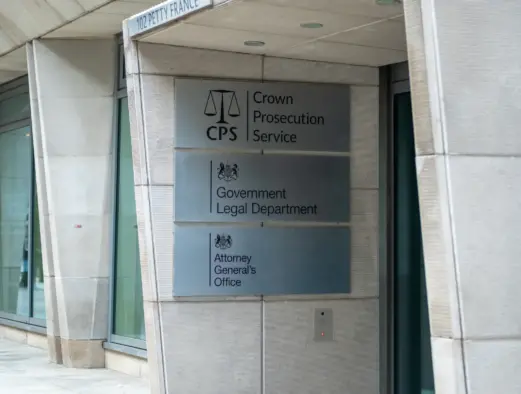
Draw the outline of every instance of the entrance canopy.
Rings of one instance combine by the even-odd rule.
[[[407,60],[403,6],[397,2],[384,2],[392,4],[379,4],[377,0],[232,0],[225,2],[218,0],[169,0],[128,19],[129,36],[134,39],[145,42],[275,56],[280,57],[370,66],[382,66]]]

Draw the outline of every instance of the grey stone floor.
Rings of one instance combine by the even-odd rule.
[[[71,369],[49,363],[45,351],[24,345],[0,339],[0,393],[11,394],[69,394],[73,393],[92,394],[149,394],[148,384],[145,380],[129,376],[116,372],[104,369],[88,370]]]

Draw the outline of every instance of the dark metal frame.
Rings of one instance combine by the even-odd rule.
[[[113,175],[114,183],[112,192],[113,194],[113,207],[112,240],[111,244],[113,248],[111,269],[110,276],[109,301],[109,325],[108,340],[103,347],[110,349],[140,357],[146,358],[146,341],[122,336],[114,334],[115,285],[117,269],[116,265],[117,257],[117,247],[116,249],[117,235],[118,205],[119,166],[118,161],[120,148],[119,145],[120,123],[120,101],[127,96],[123,44],[122,38],[117,36],[115,45],[117,45],[116,65],[117,75],[115,79],[113,117]]]
[[[38,327],[42,329],[46,328],[46,320],[32,317],[34,313],[34,299],[33,266],[33,241],[34,219],[34,212],[35,173],[34,150],[33,144],[31,138],[31,171],[30,202],[29,215],[28,220],[30,224],[28,239],[28,281],[29,303],[29,316],[23,316],[6,312],[0,311],[0,323],[17,327],[23,327],[30,331],[40,331],[36,329],[30,329],[31,326]],[[0,86],[0,102],[25,93],[29,93],[28,76],[23,76]],[[11,131],[26,127],[32,132],[30,110],[27,116],[5,124],[0,125],[0,133]]]
[[[381,189],[380,200],[380,231],[381,235],[380,252],[380,312],[381,342],[380,348],[381,366],[381,394],[400,394],[395,392],[395,367],[394,362],[395,350],[394,345],[395,329],[395,310],[394,305],[395,301],[394,238],[394,166],[395,162],[394,153],[394,95],[410,91],[409,75],[407,63],[400,63],[382,69],[381,74],[380,117],[381,124],[380,131],[380,185]]]
[[[389,103],[390,97],[390,67],[380,68],[379,111],[379,217],[379,296],[379,314],[380,336],[379,340],[380,374],[380,394],[392,394],[392,345],[390,329],[392,320],[392,313],[389,300],[391,284],[390,280],[391,276],[389,272],[391,268],[391,251],[390,233],[393,229],[390,225],[392,212],[392,167],[389,147],[392,146],[391,135]]]

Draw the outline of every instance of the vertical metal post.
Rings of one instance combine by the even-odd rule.
[[[120,77],[120,42],[120,38],[116,37],[113,44],[116,46],[115,65],[116,72],[114,86],[113,122],[112,131],[112,178],[114,183],[112,190],[112,215],[111,238],[110,246],[112,249],[109,273],[109,283],[108,316],[108,331],[107,336],[108,342],[111,342],[114,328],[114,315],[116,260],[117,222],[117,212],[118,206],[117,202],[118,192],[118,177],[119,125],[119,103],[118,92]]]
[[[34,203],[35,169],[34,150],[32,134],[32,128],[28,126],[30,141],[31,161],[30,172],[31,170],[30,183],[30,191],[28,219],[27,227],[28,245],[28,274],[27,282],[28,280],[29,303],[29,308],[28,319],[32,318],[34,315],[34,275],[33,277],[34,267],[33,265],[34,261],[33,257],[34,251],[33,247],[34,221]]]
[[[391,147],[392,149],[390,115],[390,67],[384,67],[380,69],[379,100],[379,216],[379,290],[380,350],[380,394],[392,394],[392,321],[392,313],[390,309],[391,301],[392,277],[389,272],[391,260],[389,236],[391,228],[390,223],[390,214],[392,210],[392,162]]]
[[[380,272],[381,289],[380,297],[381,302],[380,317],[383,330],[382,337],[385,341],[382,351],[386,353],[381,355],[385,366],[381,365],[385,372],[385,380],[381,380],[386,389],[381,391],[382,394],[395,394],[395,388],[395,315],[395,258],[394,234],[395,214],[394,210],[395,200],[395,182],[394,169],[395,165],[394,148],[395,141],[394,118],[394,95],[410,91],[408,77],[408,71],[407,62],[388,66],[385,83],[386,89],[385,96],[381,95],[381,100],[385,99],[385,114],[381,112],[381,121],[385,122],[385,130],[386,134],[380,142],[385,141],[385,147],[381,147],[381,151],[385,149],[386,160],[382,160],[380,180],[385,176],[385,187],[382,183],[381,196],[386,199],[385,204],[380,207],[385,206],[385,222],[380,222],[386,232],[385,238],[386,248],[381,250],[384,254],[379,256],[383,259],[379,267],[384,270],[384,275]],[[384,132],[382,126],[380,132]],[[381,214],[379,218],[383,219]]]

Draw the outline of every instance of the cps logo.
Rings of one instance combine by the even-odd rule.
[[[230,125],[229,121],[240,116],[240,109],[235,91],[218,89],[220,90],[210,90],[207,99],[204,114],[209,117],[217,117],[218,119],[215,125],[208,127],[206,132],[208,139],[214,141],[226,139],[233,141],[237,140],[237,127]]]

